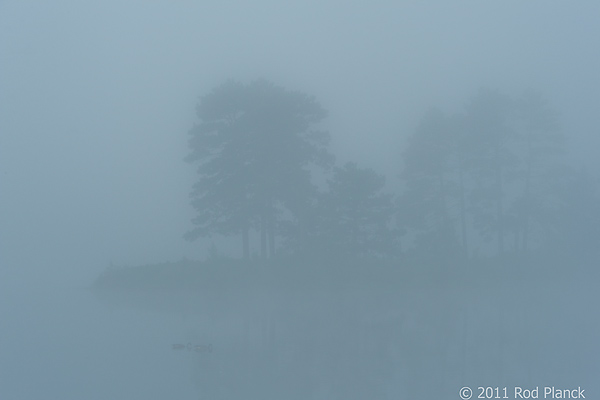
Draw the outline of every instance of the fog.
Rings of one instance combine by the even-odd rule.
[[[587,398],[597,397],[599,320],[593,306],[597,304],[600,210],[597,188],[600,109],[599,5],[592,2],[527,1],[381,2],[371,6],[340,1],[287,3],[261,0],[253,2],[24,2],[0,1],[0,399],[316,398],[458,398],[461,387],[507,387],[512,399],[514,386],[535,387],[585,388]],[[314,146],[330,156],[328,162],[316,163],[317,152],[297,161],[319,190],[301,195],[304,175],[282,167],[297,154],[272,140],[247,147],[264,158],[248,167],[248,199],[267,197],[273,201],[257,215],[222,193],[211,209],[194,190],[206,148],[215,142],[193,142],[207,132],[228,133],[209,124],[222,122],[210,106],[229,82],[237,82],[232,99],[247,98],[239,127],[286,125],[286,101],[308,107],[294,138],[313,129],[329,133],[328,140]],[[521,144],[528,126],[551,126],[537,154]],[[206,210],[220,210],[222,205],[233,213],[234,228],[215,217],[207,226],[192,222]],[[472,132],[439,146],[460,149],[455,153],[436,153],[436,125],[446,132]],[[477,132],[504,132],[493,123],[497,115],[507,127],[502,147],[478,139]],[[344,210],[360,203],[361,220],[352,237]],[[526,100],[534,98],[549,119],[527,120]],[[262,110],[263,92],[282,100]],[[485,155],[507,150],[517,162]]]

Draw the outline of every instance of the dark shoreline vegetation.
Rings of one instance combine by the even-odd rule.
[[[227,297],[243,303],[254,297],[278,299],[285,295],[360,297],[374,294],[391,296],[412,289],[446,289],[460,292],[478,287],[499,288],[509,288],[513,285],[525,284],[534,289],[542,289],[550,282],[569,282],[590,279],[594,271],[586,259],[574,259],[565,254],[555,254],[527,258],[519,257],[496,259],[449,260],[425,263],[420,259],[388,260],[361,258],[330,260],[326,262],[292,260],[283,258],[244,260],[222,257],[200,261],[183,259],[179,261],[135,266],[110,266],[89,287],[97,296],[105,301],[131,306],[144,299],[139,305],[152,303],[159,309],[179,312],[178,307],[219,307],[214,302],[218,298],[228,304]],[[198,297],[195,301],[206,301],[208,304],[168,304],[167,298],[179,295],[191,294]]]

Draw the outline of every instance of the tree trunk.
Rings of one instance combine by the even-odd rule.
[[[268,221],[268,225],[269,257],[271,258],[274,256],[275,252],[275,232],[274,234],[275,217],[273,213],[269,215]]]
[[[266,260],[267,256],[267,229],[266,218],[264,214],[261,217],[261,224],[260,228],[261,232],[261,258]]]
[[[503,193],[502,170],[500,163],[499,152],[497,149],[496,160],[497,163],[495,172],[496,176],[496,217],[497,221],[498,241],[498,255],[503,257],[504,253],[504,229],[503,206]]]
[[[531,179],[533,158],[532,151],[532,143],[531,132],[527,136],[527,147],[528,155],[525,186],[524,203],[525,210],[524,211],[522,246],[523,253],[527,253],[528,249],[529,233],[529,221],[531,209]]]
[[[440,190],[441,204],[441,214],[438,221],[439,227],[438,225],[438,230],[441,231],[447,230],[446,229],[448,221],[448,212],[446,191],[446,187],[442,170],[440,170],[438,176]]]
[[[248,227],[246,223],[245,222],[242,228],[242,232],[243,250],[243,259],[248,261],[249,257],[249,231]]]
[[[465,259],[468,258],[467,230],[466,223],[466,208],[465,199],[464,178],[463,173],[462,166],[459,166],[459,174],[460,208],[461,237],[463,256]]]

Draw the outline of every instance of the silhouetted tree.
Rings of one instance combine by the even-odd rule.
[[[326,166],[332,161],[327,149],[329,135],[313,127],[325,118],[326,112],[313,98],[301,93],[289,91],[263,80],[259,80],[246,85],[231,80],[219,86],[201,99],[197,107],[197,112],[200,122],[191,129],[189,145],[191,149],[188,161],[198,163],[199,181],[195,184],[191,194],[193,206],[199,215],[193,220],[195,227],[186,234],[186,238],[193,239],[200,236],[242,234],[244,258],[249,257],[249,230],[255,228],[261,233],[261,256],[266,257],[275,251],[275,231],[278,217],[285,212],[293,212],[304,199],[309,197],[314,190],[309,170],[310,165]]]
[[[360,168],[354,163],[347,163],[342,167],[335,167],[333,176],[328,183],[328,191],[324,193],[320,199],[317,209],[317,233],[316,238],[323,250],[333,255],[346,256],[358,255],[389,256],[399,249],[396,235],[392,228],[393,217],[392,196],[384,191],[385,187],[385,178],[370,168]]]
[[[543,228],[543,210],[553,207],[549,191],[555,186],[558,176],[554,173],[562,162],[561,157],[565,152],[564,137],[559,129],[557,115],[538,92],[528,91],[513,99],[494,91],[482,90],[468,106],[465,157],[468,172],[474,185],[471,191],[471,208],[476,228],[485,238],[496,234],[498,241],[498,255],[506,252],[505,238],[511,231],[514,235],[514,252],[526,252],[530,246],[533,221],[538,232]]]
[[[513,126],[514,118],[514,105],[510,98],[498,92],[483,88],[473,99],[467,108],[465,143],[469,145],[466,157],[466,164],[470,174],[473,179],[474,185],[470,193],[471,209],[474,219],[475,229],[485,238],[497,237],[497,251],[499,255],[503,255],[505,251],[507,184],[514,181],[519,161],[514,151],[516,133]]]
[[[482,90],[468,103],[465,114],[448,117],[438,110],[432,109],[425,115],[414,134],[410,138],[404,156],[404,170],[402,175],[406,188],[399,201],[399,218],[413,230],[416,244],[425,252],[450,250],[458,244],[456,233],[460,231],[463,254],[467,254],[467,232],[474,231],[485,241],[497,237],[497,254],[502,255],[506,250],[505,239],[510,232],[514,234],[516,251],[527,251],[533,226],[538,234],[544,226],[542,209],[549,207],[548,190],[555,185],[556,176],[550,172],[560,163],[560,157],[564,152],[564,139],[558,127],[556,114],[538,93],[529,91],[515,100],[494,90]]]
[[[554,170],[553,190],[546,195],[554,203],[541,209],[535,209],[536,213],[543,213],[540,220],[548,234],[546,244],[550,246],[550,252],[554,255],[559,254],[575,261],[584,260],[588,263],[599,261],[600,255],[600,179],[584,169],[578,170],[572,168],[565,167]]]
[[[518,147],[517,152],[522,160],[520,170],[521,192],[514,201],[511,209],[513,218],[516,223],[513,227],[515,234],[515,249],[524,252],[528,252],[532,222],[536,222],[538,226],[543,225],[542,221],[536,220],[537,209],[546,208],[545,202],[550,198],[548,191],[555,186],[560,177],[555,174],[557,167],[562,161],[562,157],[565,153],[565,139],[560,129],[556,111],[552,109],[540,93],[531,90],[523,93],[516,101],[516,109],[518,140]]]
[[[457,221],[460,225],[462,245],[465,253],[467,244],[466,231],[466,211],[464,191],[464,172],[462,132],[461,118],[457,117],[448,117],[437,109],[430,109],[422,119],[414,134],[409,137],[408,146],[404,153],[404,168],[401,175],[405,184],[405,191],[398,201],[400,221],[415,232],[415,243],[420,251],[429,253],[434,251],[440,255],[455,251],[459,245],[457,241]]]

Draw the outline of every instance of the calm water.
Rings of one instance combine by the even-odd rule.
[[[192,381],[190,360],[173,353],[170,348],[172,341],[180,337],[185,330],[179,318],[125,309],[110,309],[98,302],[87,290],[57,287],[24,292],[8,289],[2,290],[0,308],[1,323],[0,334],[0,399],[42,399],[80,400],[87,399],[145,399],[198,399],[197,391]]]
[[[233,309],[230,303],[221,315],[217,305],[207,318],[193,313],[171,314],[104,304],[84,288],[46,287],[39,282],[13,284],[5,279],[0,294],[0,399],[94,399],[129,400],[221,398],[236,399],[244,392],[251,398],[333,398],[342,394],[344,398],[456,398],[460,386],[505,386],[542,387],[547,385],[567,388],[580,386],[586,390],[586,398],[597,398],[600,352],[597,280],[576,278],[568,280],[513,282],[504,286],[448,287],[441,281],[425,287],[411,287],[396,295],[382,297],[375,293],[335,298],[315,298],[313,292],[272,302],[264,298],[254,310],[243,302],[244,310]],[[172,343],[213,344],[212,354],[171,350]],[[180,299],[193,311],[196,303],[192,297]]]

